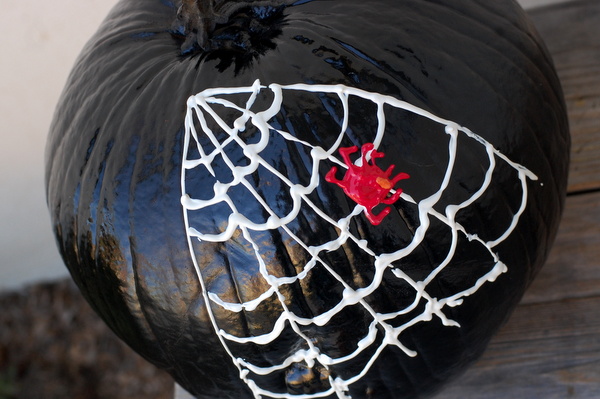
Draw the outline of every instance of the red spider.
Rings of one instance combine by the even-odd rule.
[[[342,180],[335,178],[338,168],[334,166],[325,176],[325,180],[341,187],[346,194],[358,204],[365,207],[365,215],[373,225],[378,225],[391,211],[390,207],[385,207],[377,216],[373,212],[373,208],[382,203],[390,205],[396,202],[400,197],[402,190],[398,187],[392,195],[391,191],[398,181],[409,178],[408,174],[400,173],[391,179],[390,178],[395,165],[390,165],[385,172],[375,164],[376,158],[382,158],[385,154],[374,149],[374,144],[368,143],[362,146],[361,151],[362,165],[357,167],[350,159],[350,155],[358,151],[358,146],[340,148],[339,152],[348,168]],[[370,163],[366,158],[370,155]]]

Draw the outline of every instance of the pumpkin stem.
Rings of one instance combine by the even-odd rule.
[[[275,7],[290,5],[298,0],[247,0],[243,1],[233,0],[182,0],[182,3],[178,10],[176,25],[176,30],[183,34],[186,38],[181,48],[184,53],[189,51],[195,47],[205,50],[210,49],[210,37],[217,25],[226,24],[233,15],[242,8],[257,6],[258,7],[270,6]]]

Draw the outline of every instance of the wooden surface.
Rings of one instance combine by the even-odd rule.
[[[555,245],[547,263],[504,328],[493,339],[483,357],[469,370],[437,395],[434,399],[556,399],[575,398],[600,399],[600,0],[584,0],[531,10],[530,14],[553,56],[563,87],[568,108],[572,139],[572,160],[566,209]]]

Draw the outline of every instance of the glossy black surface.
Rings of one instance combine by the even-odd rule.
[[[543,263],[552,243],[562,208],[567,175],[569,142],[567,122],[560,86],[547,53],[527,17],[514,1],[455,1],[391,0],[301,1],[284,9],[258,8],[242,10],[230,25],[218,26],[209,52],[193,49],[181,55],[182,37],[172,30],[178,6],[166,0],[122,0],[82,51],[61,97],[48,139],[46,177],[49,208],[61,253],[73,277],[92,306],[121,338],[150,361],[168,370],[180,384],[201,398],[243,399],[252,397],[213,331],[188,250],[180,200],[180,180],[186,99],[209,87],[249,86],[258,78],[263,83],[337,83],[394,96],[467,127],[540,177],[531,184],[527,207],[514,234],[497,249],[502,260],[512,267],[493,284],[486,285],[449,314],[462,328],[447,328],[438,321],[418,324],[401,338],[420,355],[409,359],[401,350],[385,350],[367,375],[351,387],[352,398],[411,398],[430,393],[476,358],[515,305]],[[388,133],[380,149],[387,154],[386,162],[411,175],[402,189],[418,201],[437,190],[448,162],[447,137],[433,134],[429,123],[397,113],[387,121],[398,133]],[[250,299],[264,287],[247,283],[255,274],[250,255],[234,243],[194,243],[210,291]],[[493,237],[515,213],[519,188],[513,171],[499,167],[489,194],[462,214],[460,221],[482,237]],[[272,122],[294,126],[296,136],[325,147],[336,138],[325,133],[338,127],[333,116],[321,104],[302,96]],[[369,327],[362,310],[350,306],[325,327],[309,327],[305,333],[331,355],[345,355]],[[305,317],[322,312],[340,300],[341,288],[327,273],[316,272],[302,284],[291,285],[286,293],[291,311]],[[372,226],[363,216],[355,230],[382,252],[410,239],[419,222],[415,208],[399,203],[380,226]],[[488,161],[479,147],[464,145],[442,205],[466,198],[480,183]],[[430,295],[442,297],[468,284],[480,269],[489,268],[490,259],[465,243]],[[403,263],[402,270],[416,278],[430,272],[448,250],[448,228],[433,226],[426,242]],[[258,312],[236,316],[216,313],[220,326],[229,332],[250,335],[268,331],[279,311],[277,303],[267,301]],[[264,382],[274,390],[300,392],[322,389],[323,379],[318,370],[303,370],[297,366]],[[297,273],[288,259],[307,256],[287,246],[283,233],[256,233],[255,239],[273,250],[268,267],[284,276]],[[357,251],[352,258],[336,250],[327,259],[348,282],[357,286],[373,278],[369,260]],[[382,311],[406,306],[413,292],[390,275],[371,299],[373,307]],[[285,332],[272,346],[235,348],[249,359],[265,364],[288,355],[297,343],[298,335]],[[281,143],[268,155],[299,181],[305,181],[310,165],[296,146]],[[323,184],[313,200],[339,218],[355,206],[336,185]],[[363,145],[376,117],[368,105],[357,105],[345,146]],[[317,222],[306,210],[295,225],[296,233],[307,242],[337,234],[331,225]],[[273,207],[283,212],[290,206],[273,176],[257,173],[256,183]],[[213,185],[200,175],[190,189],[200,196]],[[228,213],[197,221],[215,230]],[[247,205],[246,214],[261,218],[261,210]],[[300,387],[293,384],[308,378],[310,382]],[[368,361],[368,352],[357,363]]]

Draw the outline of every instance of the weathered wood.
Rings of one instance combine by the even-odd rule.
[[[504,328],[493,338],[485,354],[476,364],[439,394],[436,399],[514,398],[523,399],[562,399],[567,398],[600,399],[600,0],[580,0],[534,10],[530,13],[554,58],[558,73],[562,81],[570,119],[572,139],[572,160],[566,209],[556,242],[547,263]]]
[[[495,398],[551,399],[578,398],[595,399],[600,398],[600,318],[597,313],[600,308],[600,297],[594,297],[520,306],[500,334],[494,338],[483,357],[464,375],[439,394],[438,399]]]
[[[600,0],[580,0],[531,10],[530,15],[552,54],[563,88],[568,109],[572,136],[571,165],[569,183],[569,192],[578,192],[600,189]]]
[[[569,196],[567,200],[566,207],[556,240],[546,264],[524,296],[522,303],[526,304],[555,301],[565,299],[596,296],[600,298],[600,192]]]

